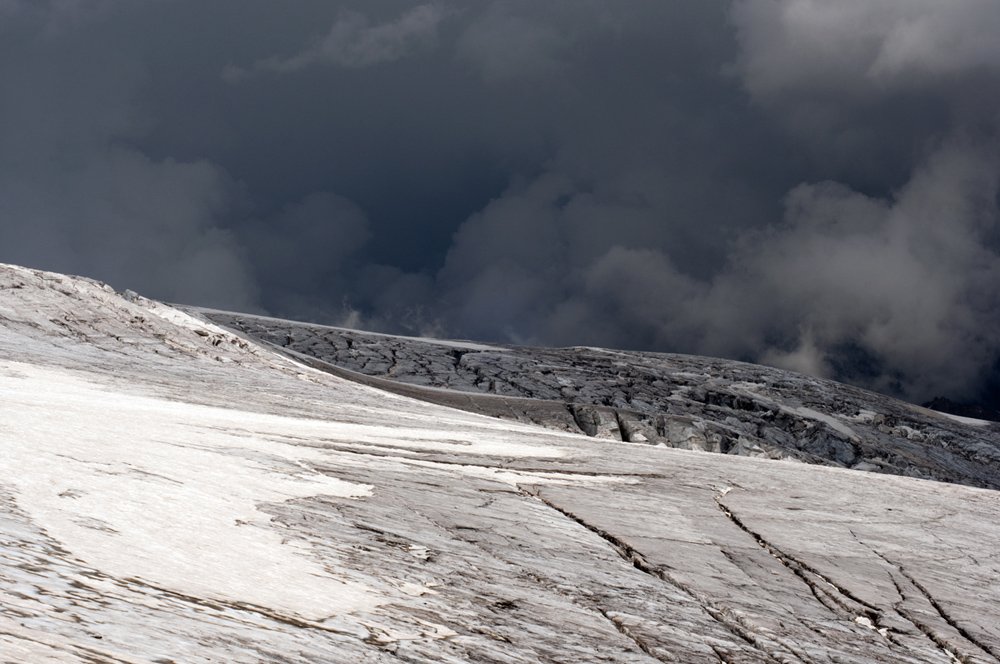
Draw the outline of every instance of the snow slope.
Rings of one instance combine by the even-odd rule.
[[[994,662],[1000,652],[1000,500],[994,491],[801,464],[614,443],[475,415],[390,394],[309,368],[160,303],[120,296],[97,282],[0,265],[0,662],[372,662],[404,661],[571,662],[834,662]]]

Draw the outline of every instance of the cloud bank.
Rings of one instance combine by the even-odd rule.
[[[107,0],[96,3],[0,1],[0,79],[9,93],[0,106],[0,259],[90,275],[161,298],[399,331],[543,344],[587,344],[719,355],[775,364],[922,400],[939,394],[975,400],[1000,378],[1000,100],[1000,6],[992,0],[848,0],[715,0],[699,3],[491,0],[476,3],[304,0],[293,13],[269,1]]]

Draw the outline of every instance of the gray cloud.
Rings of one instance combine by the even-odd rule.
[[[981,68],[994,71],[1000,68],[1000,43],[994,38],[1000,26],[1000,12],[991,0],[957,0],[945,4],[931,0],[874,0],[862,3],[832,3],[813,0],[736,0],[731,13],[743,47],[739,67],[751,92],[761,97],[792,89],[815,88],[883,95],[886,87],[932,85],[943,77]]]
[[[878,364],[877,375],[867,377],[875,387],[923,399],[938,389],[956,395],[964,390],[971,376],[983,375],[1000,356],[1000,343],[988,331],[1000,324],[1000,297],[994,285],[1000,283],[1000,248],[989,241],[1000,220],[996,206],[1000,183],[997,144],[980,145],[958,140],[942,146],[919,165],[908,183],[888,198],[872,198],[833,183],[802,185],[788,194],[785,222],[750,241],[735,258],[733,272],[721,275],[714,285],[713,305],[720,309],[742,302],[740,321],[745,337],[736,344],[715,332],[709,338],[719,352],[753,352],[778,365],[811,367],[812,371],[836,377],[848,354],[860,352]]]
[[[714,0],[698,3],[494,0],[463,4],[302,0],[293,12],[269,0],[107,0],[95,3],[0,1],[0,81],[8,92],[0,106],[0,260],[84,273],[158,297],[399,331],[550,344],[587,344],[707,353],[780,364],[920,399],[941,393],[973,399],[1000,364],[996,330],[1000,301],[997,139],[1000,134],[1000,7],[992,0],[875,0],[865,3],[825,3],[808,0]]]
[[[90,44],[85,32],[115,8],[110,1],[94,7],[96,13],[85,15],[80,3],[58,2],[14,6],[2,36],[8,40],[0,69],[7,95],[0,111],[4,129],[0,132],[0,240],[5,260],[89,275],[153,292],[172,300],[196,299],[255,308],[256,287],[239,240],[220,224],[239,195],[238,188],[221,168],[204,160],[182,161],[171,158],[152,158],[128,143],[144,131],[148,120],[132,96],[147,74],[142,66],[119,56],[109,44]]]
[[[268,218],[251,220],[241,227],[241,235],[246,245],[250,262],[256,270],[269,276],[260,285],[264,301],[276,302],[301,316],[312,319],[342,316],[342,302],[330,301],[331,293],[346,292],[345,275],[357,268],[356,256],[370,238],[367,220],[362,210],[353,202],[334,194],[318,192],[288,205]]]
[[[270,56],[255,63],[252,70],[279,73],[292,73],[314,65],[321,64],[352,68],[362,68],[392,62],[408,55],[418,49],[430,46],[435,42],[440,23],[447,17],[448,13],[440,4],[422,4],[387,22],[373,25],[365,15],[356,11],[344,10],[325,35],[299,52],[289,57]],[[235,66],[228,66],[222,73],[227,80],[237,81],[249,75],[249,71]]]

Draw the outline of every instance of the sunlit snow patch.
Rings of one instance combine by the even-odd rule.
[[[136,579],[183,594],[270,607],[314,620],[378,605],[379,597],[371,589],[336,578],[309,557],[308,546],[283,538],[266,524],[268,517],[257,509],[259,504],[315,496],[329,496],[347,499],[370,495],[373,488],[308,471],[303,462],[321,456],[321,450],[287,445],[253,435],[233,436],[232,429],[245,430],[275,417],[108,392],[68,374],[17,363],[1,363],[0,382],[0,473],[11,486],[18,505],[74,556],[118,579]]]

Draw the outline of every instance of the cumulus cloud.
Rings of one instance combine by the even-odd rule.
[[[753,209],[739,204],[753,199],[715,179],[716,189],[697,190],[690,181],[678,192],[671,183],[688,175],[645,166],[645,161],[617,164],[636,170],[614,173],[580,169],[570,161],[529,183],[513,187],[468,220],[457,233],[438,283],[448,296],[444,318],[453,329],[525,342],[600,344],[685,351],[747,359],[854,382],[913,399],[927,399],[940,392],[971,398],[1000,358],[1000,343],[984,332],[1000,323],[1000,225],[995,94],[965,95],[1000,65],[992,52],[991,21],[998,13],[992,4],[974,2],[945,6],[895,2],[833,5],[803,1],[747,2],[734,4],[731,17],[742,47],[731,61],[745,86],[815,164],[810,170],[839,178],[792,183],[778,197],[784,208],[768,220],[728,226],[709,201],[726,199],[728,213],[737,219]],[[918,28],[929,40],[922,51],[903,52],[900,40]],[[936,106],[947,111],[901,122],[897,114]],[[593,156],[579,151],[585,143],[566,143],[577,160],[594,168]],[[747,156],[773,168],[774,160],[759,152]],[[701,198],[689,207],[682,202],[692,190]],[[707,237],[717,238],[714,247],[695,249]],[[857,160],[880,165],[875,176]],[[699,219],[694,241],[687,225]]]
[[[719,308],[728,299],[753,303],[771,321],[765,328],[749,320],[752,341],[741,349],[720,339],[713,347],[722,354],[736,352],[925,399],[937,391],[969,393],[997,363],[998,345],[980,332],[996,325],[1000,302],[993,296],[1000,284],[997,199],[1000,80],[1000,47],[993,36],[1000,25],[1000,5],[976,0],[942,3],[883,0],[861,3],[823,3],[810,0],[739,0],[730,14],[742,48],[734,67],[748,91],[783,122],[788,132],[839,180],[798,185],[787,194],[784,221],[756,238],[732,259],[733,276],[719,275],[715,290]]]
[[[782,222],[746,233],[712,277],[700,280],[680,270],[666,251],[629,242],[627,225],[603,242],[588,243],[601,235],[597,225],[625,216],[627,207],[596,206],[593,195],[578,193],[566,177],[546,176],[498,199],[460,229],[441,277],[455,306],[448,321],[452,328],[524,342],[604,344],[675,350],[756,360],[820,376],[846,378],[886,391],[924,400],[941,391],[969,396],[969,382],[983,379],[1000,355],[1000,341],[989,332],[1000,324],[1000,248],[995,241],[999,227],[1000,161],[996,146],[957,138],[938,147],[917,166],[905,186],[888,196],[869,196],[832,181],[799,185],[787,194]]]
[[[765,349],[759,357],[786,366],[811,367],[811,371],[829,375],[859,370],[848,365],[860,356],[877,364],[873,376],[864,376],[880,389],[901,392],[915,398],[929,398],[936,389],[958,394],[970,377],[988,370],[1000,355],[1000,342],[984,331],[1000,325],[1000,248],[989,241],[1000,223],[997,198],[1000,188],[1000,173],[996,144],[978,145],[956,140],[940,148],[918,167],[908,183],[889,198],[873,198],[830,182],[799,186],[788,195],[785,222],[750,241],[734,259],[732,272],[720,275],[713,290],[713,306],[721,308],[742,304],[741,321],[746,339],[719,343],[717,350],[729,353]]]

